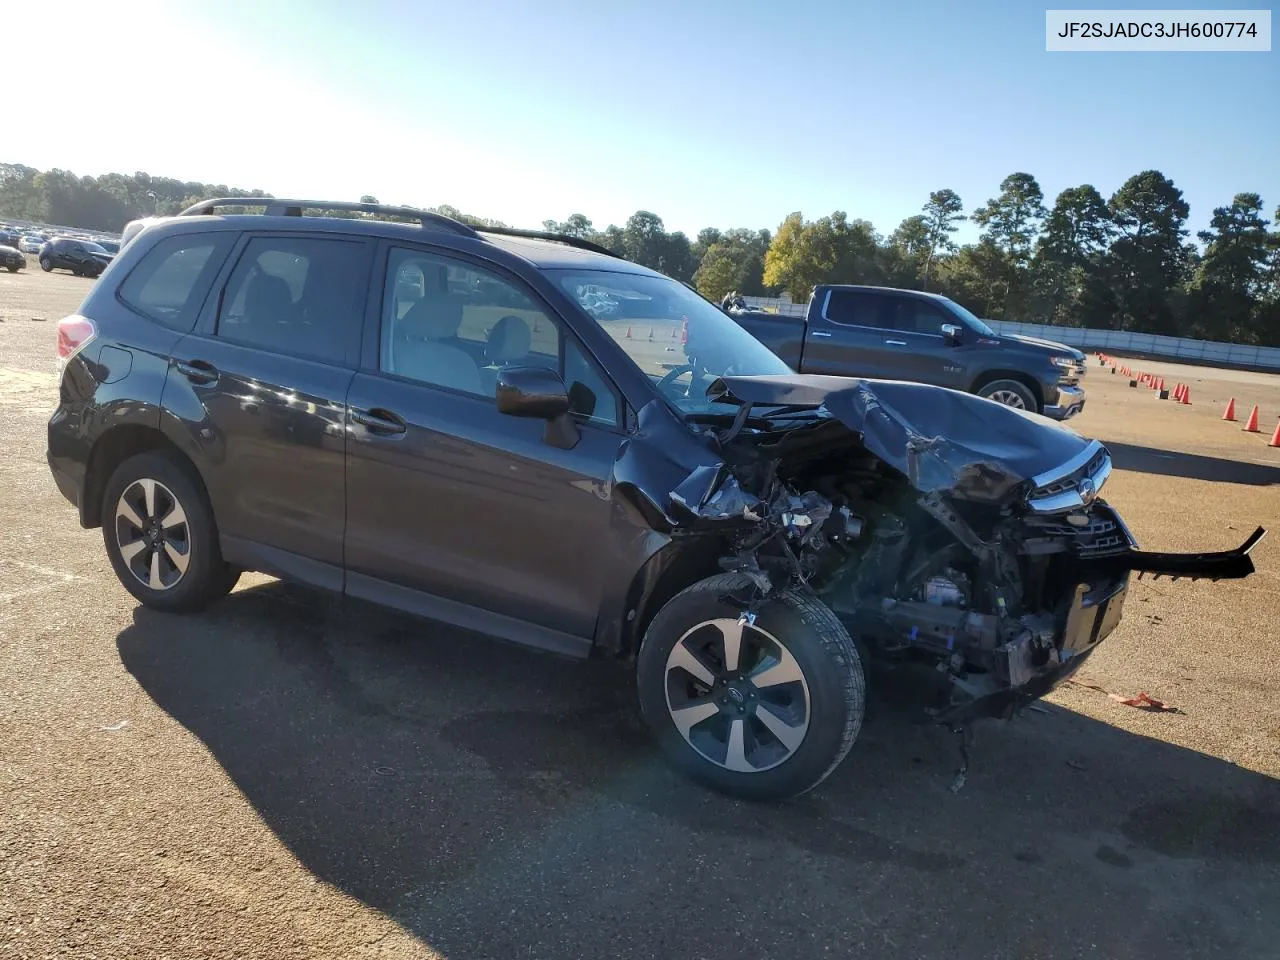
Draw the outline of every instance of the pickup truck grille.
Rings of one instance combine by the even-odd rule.
[[[1080,455],[1058,468],[1046,472],[1032,479],[1033,488],[1027,499],[1028,506],[1036,513],[1051,514],[1087,507],[1100,492],[1110,474],[1112,468],[1110,455],[1100,442],[1094,440]]]
[[[1086,526],[1078,526],[1056,519],[1046,518],[1036,521],[1034,529],[1038,537],[1060,538],[1071,541],[1078,556],[1085,559],[1094,559],[1123,553],[1134,544],[1126,528],[1109,506],[1102,504],[1096,504],[1087,512],[1088,522]]]

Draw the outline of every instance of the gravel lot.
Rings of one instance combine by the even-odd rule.
[[[819,791],[786,806],[747,805],[704,792],[671,774],[652,750],[634,712],[629,676],[610,664],[573,664],[254,576],[207,614],[179,619],[141,610],[112,577],[97,531],[82,531],[44,465],[44,426],[54,403],[54,321],[75,309],[92,281],[35,269],[0,279],[0,809],[0,957],[348,957],[551,958],[836,956],[981,958],[1280,957],[1280,628],[1280,536],[1270,535],[1254,556],[1262,572],[1241,583],[1137,582],[1123,623],[1079,679],[1069,686],[1015,722],[980,727],[967,786],[953,794],[954,736],[915,721],[904,692],[884,677],[863,734],[843,767]],[[1265,445],[1280,415],[1280,378],[1160,365],[1167,377],[1191,382],[1191,407],[1162,402],[1093,364],[1079,430],[1111,443],[1119,468],[1106,491],[1148,549],[1233,547],[1259,523],[1280,528],[1280,450]],[[1229,395],[1241,406],[1262,404],[1264,436],[1218,419]],[[1142,713],[1105,695],[1145,692],[1179,707],[1179,713]]]

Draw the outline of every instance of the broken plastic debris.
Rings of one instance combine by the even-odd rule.
[[[115,724],[103,726],[99,727],[99,730],[107,732],[115,732],[123,729],[130,722],[127,720],[122,720]]]
[[[1175,707],[1170,706],[1159,700],[1153,698],[1144,692],[1140,692],[1137,696],[1128,698],[1117,694],[1109,694],[1110,698],[1122,704],[1152,712],[1181,712]]]

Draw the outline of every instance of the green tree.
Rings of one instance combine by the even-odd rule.
[[[943,189],[931,193],[928,201],[922,209],[926,228],[927,250],[925,257],[923,276],[923,286],[928,289],[931,271],[939,257],[957,249],[951,237],[958,229],[958,224],[965,219],[961,199],[952,189]]]
[[[1109,208],[1118,233],[1109,250],[1108,267],[1117,308],[1116,323],[1117,328],[1175,335],[1178,331],[1177,303],[1189,267],[1189,251],[1184,242],[1187,232],[1184,226],[1190,210],[1181,192],[1171,180],[1157,170],[1147,170],[1130,177],[1110,199]]]
[[[543,227],[548,231],[590,241],[596,234],[591,220],[579,213],[573,213],[564,221],[547,220],[543,221]]]
[[[1035,319],[1055,324],[1095,327],[1109,327],[1114,306],[1108,284],[1105,259],[1113,228],[1107,205],[1095,187],[1089,184],[1062,190],[1046,219],[1031,265],[1032,289],[1032,313]]]
[[[1262,308],[1269,284],[1274,238],[1267,230],[1268,221],[1262,217],[1263,202],[1257,193],[1242,193],[1235,196],[1230,206],[1215,208],[1209,229],[1197,235],[1207,246],[1198,265],[1190,293],[1191,308],[1188,312],[1187,332],[1194,336],[1258,344],[1268,333],[1261,328]]]

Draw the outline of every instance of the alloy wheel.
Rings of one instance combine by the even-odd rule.
[[[118,500],[115,513],[115,528],[118,547],[126,568],[142,584],[152,590],[167,590],[177,585],[185,575],[191,558],[191,534],[185,511],[175,495],[167,486],[153,479],[143,477],[126,487]]]
[[[1026,409],[1026,405],[1022,396],[1015,391],[1009,390],[998,390],[988,395],[988,399],[1018,409]]]
[[[733,772],[754,773],[770,769],[789,759],[803,743],[810,720],[810,695],[804,673],[793,655],[772,635],[747,620],[723,618],[701,622],[689,630],[674,645],[666,661],[666,701],[671,720],[688,745],[708,761]]]

